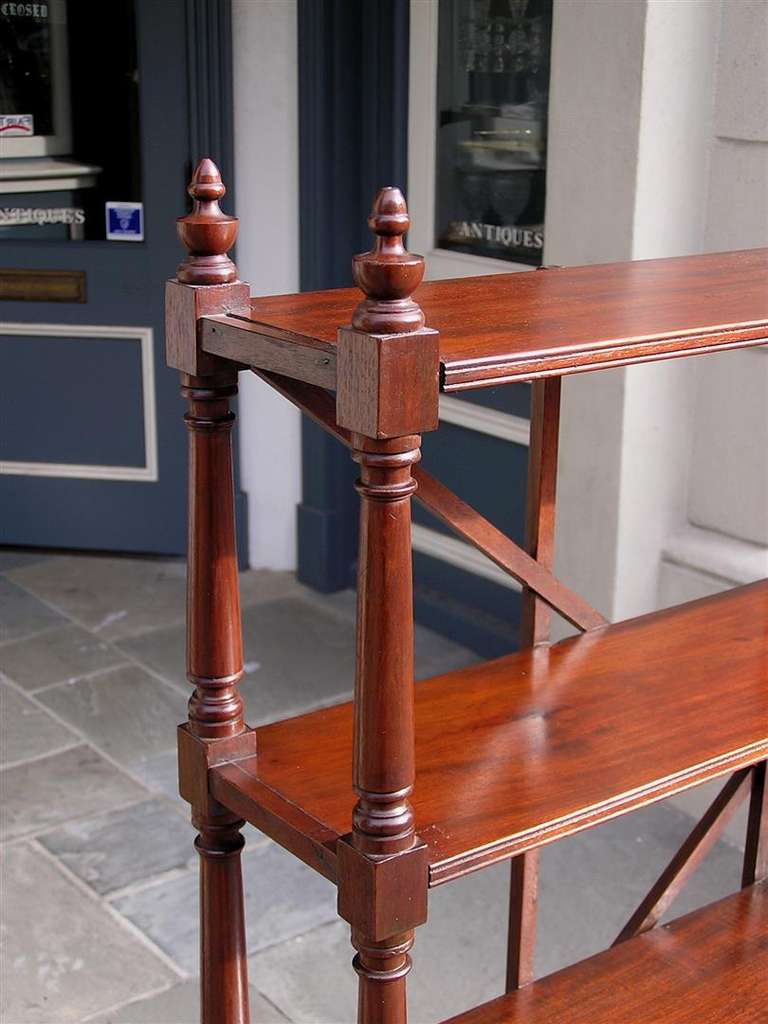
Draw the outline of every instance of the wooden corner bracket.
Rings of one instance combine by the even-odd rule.
[[[244,731],[235,736],[212,740],[207,740],[196,735],[191,731],[188,722],[178,726],[177,735],[179,781],[179,791],[182,798],[194,807],[205,806],[209,799],[209,769],[227,763],[232,763],[253,756],[257,752],[256,730],[247,727]]]
[[[427,920],[428,861],[426,844],[419,840],[408,850],[385,856],[370,856],[354,848],[350,836],[343,836],[337,843],[338,912],[341,917],[369,938],[377,942],[413,929]]]
[[[337,364],[337,421],[339,425],[371,438],[384,439],[435,430],[438,426],[439,368],[438,332],[427,328],[407,334],[372,334],[351,328],[341,328],[338,333]]]

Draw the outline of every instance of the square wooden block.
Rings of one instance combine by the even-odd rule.
[[[368,938],[379,941],[412,929],[427,920],[428,861],[426,844],[420,841],[408,851],[381,858],[371,858],[352,847],[350,837],[343,837],[337,842],[338,914]]]
[[[200,342],[198,324],[201,317],[237,311],[248,312],[250,300],[250,290],[247,284],[238,282],[224,285],[192,286],[171,280],[166,283],[166,355],[168,365],[193,376],[206,376],[220,371],[222,364],[220,357],[203,352]]]
[[[393,335],[372,335],[344,327],[338,334],[337,369],[337,417],[339,425],[371,438],[382,439],[409,435],[438,429],[439,370],[439,334],[427,328],[409,334]]]

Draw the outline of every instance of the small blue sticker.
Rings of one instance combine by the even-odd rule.
[[[144,237],[143,203],[131,202],[106,202],[106,240],[143,241]]]

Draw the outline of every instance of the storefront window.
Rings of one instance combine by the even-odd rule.
[[[94,45],[94,8],[77,0],[0,0],[0,236],[21,240],[141,240],[144,234],[140,168],[139,81],[133,0],[112,0],[98,7],[98,45]]]
[[[0,136],[5,143],[14,138],[48,137],[54,135],[52,26],[48,4],[3,3],[0,9],[0,60],[2,67],[0,75]]]
[[[436,244],[440,248],[534,265],[541,265],[544,240],[545,180],[552,0],[439,0],[438,131],[436,182]]]

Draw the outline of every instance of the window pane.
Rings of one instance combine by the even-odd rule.
[[[98,33],[94,35],[94,5],[75,0],[1,0],[0,5],[0,240],[71,241],[140,240],[142,219],[141,142],[139,116],[139,74],[135,21],[135,0],[112,0],[98,5]]]
[[[10,3],[3,3],[0,9],[0,114],[4,118],[0,130],[3,138],[25,137],[35,135],[49,135],[53,133],[51,19],[50,6],[46,3]]]
[[[439,0],[438,129],[436,181],[436,243],[438,247],[534,265],[541,265],[544,235],[546,140],[552,10],[552,0]]]

